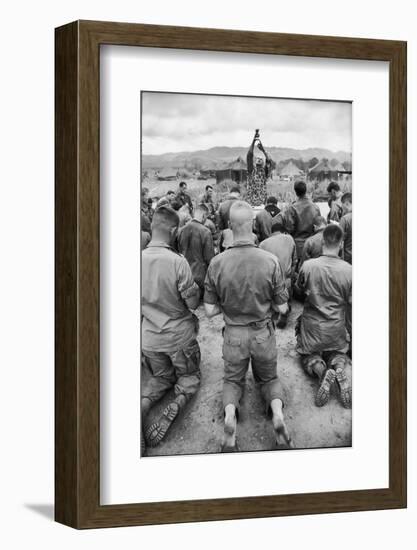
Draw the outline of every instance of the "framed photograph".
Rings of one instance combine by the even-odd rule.
[[[56,29],[56,416],[56,520],[77,529],[399,508],[406,507],[406,42],[85,21],[77,21]]]

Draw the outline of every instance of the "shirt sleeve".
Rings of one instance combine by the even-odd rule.
[[[286,281],[280,263],[276,260],[274,268],[272,279],[273,289],[273,300],[276,305],[281,305],[286,303],[289,299],[289,295],[288,291],[286,287]]]
[[[294,273],[296,269],[298,260],[297,252],[295,243],[293,240],[292,246],[293,244],[292,261],[292,272]]]
[[[296,283],[296,286],[299,290],[304,292],[306,289],[306,277],[305,266],[303,265],[300,270],[299,273]]]
[[[206,265],[209,265],[211,261],[215,254],[214,255],[214,250],[213,239],[211,231],[209,230],[206,234],[204,238],[203,251],[203,255]]]
[[[303,263],[307,260],[310,259],[311,255],[310,247],[310,243],[309,239],[307,239],[304,244],[301,259],[301,263]]]
[[[227,229],[227,224],[225,223],[224,216],[224,204],[221,204],[218,211],[217,216],[219,230],[223,230]]]
[[[265,163],[265,174],[267,179],[271,176],[273,168],[273,161],[269,154],[265,151],[264,152],[266,158]]]
[[[271,234],[272,224],[272,218],[270,214],[265,210],[264,209],[261,218],[261,233],[260,238],[261,236],[263,240],[264,239],[268,238]]]
[[[343,240],[345,239],[346,231],[346,220],[343,216],[340,220],[339,225],[340,227],[343,231]],[[339,257],[342,257],[340,258],[345,259],[345,255],[344,244],[343,245],[339,252]]]
[[[177,242],[177,247],[178,251],[182,254],[184,254],[184,250],[183,233],[184,226],[179,228],[176,236]]]
[[[348,289],[347,296],[347,300],[346,311],[345,316],[346,328],[350,336],[352,337],[352,284],[350,284]]]
[[[251,146],[248,151],[247,156],[247,166],[248,174],[252,174],[254,165],[253,160],[254,155],[253,150],[253,146]]]
[[[215,304],[219,303],[219,297],[217,293],[213,278],[213,271],[212,266],[209,266],[206,274],[204,286],[205,291],[204,294],[204,302],[208,304]]]
[[[151,233],[151,222],[149,216],[142,211],[141,214],[141,229],[146,232],[149,233]]]
[[[187,300],[193,297],[199,293],[199,289],[193,278],[190,266],[185,258],[181,256],[181,261],[179,265],[178,272],[178,276],[177,280],[178,290],[183,300]]]
[[[141,248],[142,250],[145,249],[151,240],[150,234],[147,232],[142,231],[141,234]]]
[[[190,209],[190,213],[194,212],[193,211],[193,205],[191,197],[188,195],[186,195],[186,201],[188,204]]]
[[[350,269],[350,275],[348,281],[348,282],[346,285],[345,296],[346,302],[350,307],[352,304],[352,272]]]

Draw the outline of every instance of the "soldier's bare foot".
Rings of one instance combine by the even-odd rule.
[[[276,441],[277,446],[283,443],[287,445],[290,448],[294,448],[294,444],[290,435],[289,434],[284,418],[282,409],[283,405],[281,399],[273,399],[270,404],[272,412],[272,422],[274,430]]]
[[[224,433],[222,447],[222,452],[230,452],[236,450],[236,431],[237,425],[236,412],[235,405],[230,404],[225,407]]]

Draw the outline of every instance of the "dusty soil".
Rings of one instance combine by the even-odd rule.
[[[277,347],[278,351],[277,372],[284,386],[286,395],[284,412],[288,427],[296,448],[342,447],[351,445],[351,411],[342,407],[335,389],[328,404],[322,408],[317,408],[314,403],[318,382],[306,375],[300,365],[295,348],[295,338],[294,329],[295,321],[302,310],[302,304],[294,302],[287,327],[283,330],[277,330]],[[205,317],[203,306],[196,312],[200,320],[200,333],[198,338],[202,354],[201,369],[202,376],[200,390],[176,420],[163,442],[156,448],[146,450],[149,456],[207,453],[216,453],[220,451],[223,432],[222,389],[223,368],[222,353],[222,334],[223,320],[221,315],[210,320]],[[259,390],[249,369],[237,431],[237,441],[241,451],[276,450],[271,422],[265,415]],[[153,410],[148,418],[148,422],[154,421],[173,394],[168,394]],[[142,374],[144,380],[148,374],[145,370]],[[278,449],[287,449],[284,445]]]

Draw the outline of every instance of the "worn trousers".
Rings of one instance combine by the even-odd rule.
[[[271,321],[253,326],[238,326],[226,325],[224,331],[223,353],[224,367],[223,406],[233,404],[238,410],[244,387],[250,360],[254,377],[259,386],[268,411],[271,400],[279,398],[283,403],[283,389],[277,375],[277,353],[275,332]]]
[[[201,355],[198,340],[194,340],[183,348],[174,352],[168,352],[142,351],[151,373],[150,377],[145,384],[142,384],[142,390],[141,394],[142,398],[146,398],[154,403],[163,397],[167,391],[174,387],[175,396],[183,395],[188,400],[196,393],[200,385],[200,365]]]

